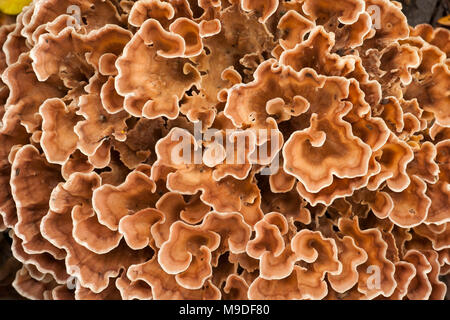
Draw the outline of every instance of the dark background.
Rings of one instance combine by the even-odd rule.
[[[403,6],[403,11],[408,18],[408,21],[410,25],[414,26],[418,24],[427,23],[433,25],[434,27],[441,26],[436,21],[441,18],[450,14],[450,0],[400,0]]]

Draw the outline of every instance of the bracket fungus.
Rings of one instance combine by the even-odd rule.
[[[445,299],[450,277],[450,30],[426,25],[410,27],[398,2],[385,0],[179,0],[33,0],[13,19],[0,22],[0,254],[0,298],[42,299]]]

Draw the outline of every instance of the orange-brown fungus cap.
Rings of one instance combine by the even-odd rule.
[[[382,0],[33,0],[16,16],[0,16],[0,253],[0,299],[14,298],[67,300],[160,299],[212,300],[283,299],[387,300],[448,299],[450,268],[450,30],[425,24],[409,26],[399,1]]]

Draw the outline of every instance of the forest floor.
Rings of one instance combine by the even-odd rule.
[[[404,14],[408,17],[408,21],[411,26],[414,26],[418,24],[427,23],[432,25],[435,27],[443,27],[437,21],[441,18],[446,16],[450,14],[450,0],[400,0],[403,6],[403,10]]]

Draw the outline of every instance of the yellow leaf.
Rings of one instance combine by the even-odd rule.
[[[439,24],[447,26],[450,26],[450,15],[448,15],[448,16],[440,18],[438,21]]]
[[[16,15],[20,13],[25,6],[29,4],[32,0],[0,0],[0,11],[6,14],[12,15]]]

